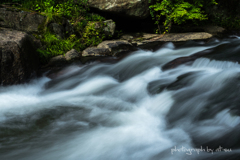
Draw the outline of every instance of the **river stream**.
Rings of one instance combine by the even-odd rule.
[[[229,57],[225,59],[222,55],[234,53],[240,57],[240,39],[236,37],[223,40],[213,40],[209,42],[187,42],[177,46],[170,42],[155,51],[138,50],[116,63],[99,63],[95,62],[84,66],[70,66],[64,70],[62,75],[52,80],[46,77],[32,80],[31,83],[0,88],[0,160],[7,160],[204,160],[208,159],[215,160],[238,160],[240,155],[240,65]],[[162,66],[179,57],[185,57],[204,51],[219,53],[216,58],[212,56],[199,58],[170,69],[163,70]]]

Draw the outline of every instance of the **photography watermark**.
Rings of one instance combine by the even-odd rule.
[[[174,154],[176,152],[183,152],[187,154],[187,155],[191,155],[195,153],[200,154],[202,152],[207,152],[213,154],[215,153],[213,152],[232,152],[232,149],[230,148],[225,148],[221,146],[220,146],[217,148],[215,149],[207,147],[209,146],[203,147],[202,146],[199,148],[187,148],[183,146],[179,148],[176,146],[173,148],[171,148],[171,154]]]

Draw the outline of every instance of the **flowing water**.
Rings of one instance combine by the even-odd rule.
[[[115,64],[101,63],[93,63],[82,67],[76,66],[68,67],[60,77],[52,80],[46,77],[35,80],[28,84],[0,88],[0,160],[7,160],[177,160],[234,159],[238,160],[240,155],[240,66],[237,62],[224,61],[223,55],[228,55],[232,54],[240,56],[240,39],[216,40],[208,43],[202,42],[189,42],[176,46],[172,43],[167,43],[155,52],[139,50]],[[185,57],[197,53],[206,51],[216,53],[218,58],[200,58],[171,69],[163,70],[163,65],[179,57]],[[230,56],[224,60],[231,60]]]

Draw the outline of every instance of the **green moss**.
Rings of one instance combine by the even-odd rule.
[[[228,17],[224,15],[216,15],[214,19],[213,18],[212,23],[217,24],[215,25],[221,26],[228,29],[240,29],[240,21],[239,17],[232,16],[228,16]]]
[[[38,27],[38,33],[32,35],[38,39],[42,41],[43,47],[37,50],[42,58],[42,62],[47,62],[51,57],[64,54],[68,51],[74,48],[79,51],[81,51],[88,47],[97,45],[103,41],[106,37],[103,28],[107,25],[102,22],[105,18],[99,15],[95,14],[91,14],[87,12],[88,10],[87,0],[77,1],[80,3],[75,3],[75,0],[63,0],[59,1],[51,0],[23,0],[18,2],[21,3],[23,8],[13,7],[7,7],[7,10],[12,11],[20,11],[33,12],[47,17],[45,21],[41,23]],[[70,33],[73,35],[65,34],[69,36],[62,39],[58,38],[57,36],[49,31],[48,26],[51,23],[57,23],[62,26],[65,18],[69,19],[74,28],[75,33]],[[26,15],[22,15],[24,19]]]
[[[85,28],[83,36],[84,37],[86,41],[86,45],[93,46],[98,44],[102,42],[105,37],[104,33],[103,32],[103,28],[104,24],[101,22],[89,22],[87,26]]]
[[[62,25],[63,19],[64,19],[62,15],[57,14],[53,14],[52,18],[54,22],[60,24],[58,25]]]

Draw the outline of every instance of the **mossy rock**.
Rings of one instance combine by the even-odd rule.
[[[38,32],[39,25],[45,22],[47,18],[47,17],[41,15],[35,12],[27,10],[28,11],[25,11],[22,9],[14,7],[2,7],[4,8],[0,8],[0,12],[1,18],[0,23],[0,27],[11,28],[15,30],[24,31],[32,33],[34,33]]]

